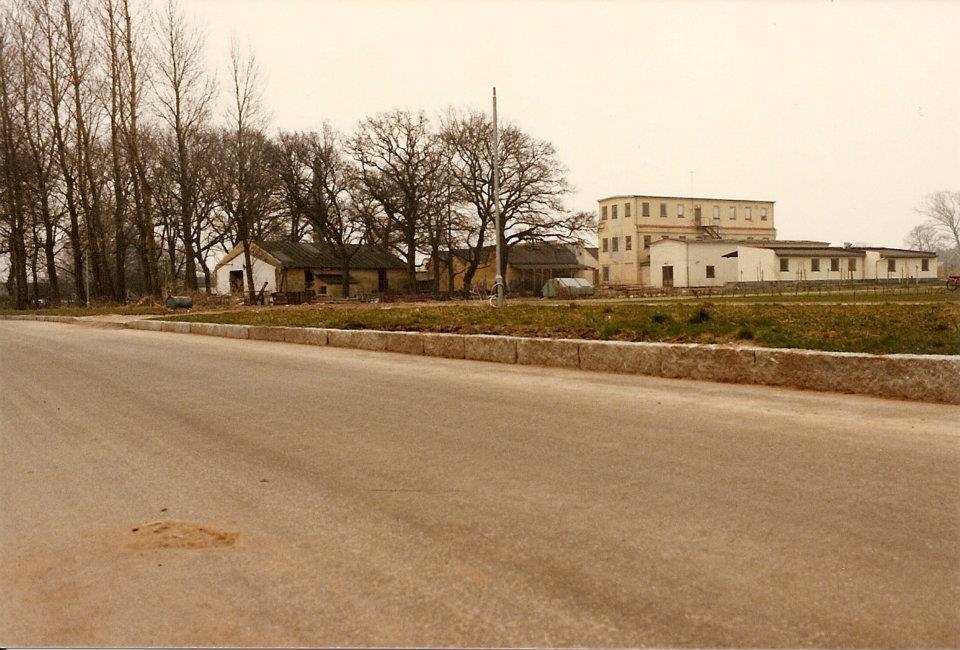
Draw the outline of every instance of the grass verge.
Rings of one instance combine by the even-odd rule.
[[[373,305],[278,308],[172,316],[168,320],[258,325],[507,335],[612,340],[711,343],[741,342],[758,346],[875,353],[960,354],[960,302],[935,302],[928,304],[759,304],[685,303],[645,304],[572,302],[561,304],[520,303],[497,309],[484,306],[405,306]]]
[[[0,315],[34,315],[57,316],[75,316],[79,317],[111,314],[122,315],[156,315],[170,313],[165,307],[160,306],[106,305],[108,306],[80,307],[65,307],[24,310],[6,309],[0,309]]]

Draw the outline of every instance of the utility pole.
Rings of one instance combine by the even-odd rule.
[[[90,306],[90,294],[89,271],[89,250],[88,250],[84,260],[83,268],[84,272],[85,292],[85,306],[89,308]]]
[[[495,278],[496,294],[496,307],[502,307],[504,303],[504,289],[501,265],[501,242],[502,238],[499,187],[499,141],[496,88],[494,86],[492,99],[493,119],[493,200],[496,235],[496,273]]]

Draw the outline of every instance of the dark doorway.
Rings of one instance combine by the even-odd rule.
[[[378,269],[378,292],[384,292],[388,290],[388,277],[386,269]]]
[[[244,279],[242,270],[237,270],[235,271],[229,271],[229,277],[230,289],[231,293],[242,293],[243,291]]]
[[[673,266],[662,266],[662,286],[666,288],[667,287],[674,287]]]

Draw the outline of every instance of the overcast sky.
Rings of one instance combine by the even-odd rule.
[[[185,8],[205,29],[211,65],[225,75],[231,37],[254,48],[264,75],[265,97],[273,128],[312,129],[325,120],[347,131],[363,116],[394,108],[423,109],[432,115],[449,105],[488,108],[491,85],[498,88],[500,116],[555,144],[576,189],[569,202],[570,208],[596,210],[596,199],[613,194],[685,195],[775,200],[778,237],[899,245],[918,218],[914,210],[924,193],[960,187],[960,2],[667,2],[402,1],[186,0]]]

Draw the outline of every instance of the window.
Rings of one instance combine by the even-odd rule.
[[[745,207],[745,220],[752,220],[752,207]]]
[[[661,239],[667,239],[670,237],[667,235],[661,235]]]
[[[625,250],[627,251],[631,251],[632,249],[632,236],[626,236],[625,239]]]
[[[678,218],[683,218],[684,214],[684,206],[682,203],[677,205],[677,214]]]
[[[611,248],[612,252],[618,252],[619,244],[619,237],[613,237],[612,240],[611,244],[612,244]]]
[[[602,269],[602,278],[604,282],[608,282],[609,280],[609,267],[607,266],[603,266]]]
[[[624,218],[629,218],[631,215],[631,204],[629,203],[625,203],[624,206]]]
[[[665,203],[660,203],[660,217],[663,218],[667,217],[667,204]]]
[[[730,208],[729,206],[729,219],[731,220],[735,220],[736,218],[736,208],[735,206],[731,206]]]
[[[706,268],[706,278],[709,279],[714,279],[715,277],[715,266],[711,265],[707,265]]]
[[[607,208],[608,207],[604,206],[601,209],[601,220],[606,220],[607,218]]]
[[[848,261],[848,270],[851,271],[856,271],[857,267],[857,262],[856,258],[849,258]]]
[[[789,272],[789,258],[780,258],[779,260],[780,272]]]
[[[618,207],[617,205],[613,205],[612,207],[611,205],[611,219],[617,219],[618,217]]]
[[[698,223],[701,219],[702,215],[701,207],[699,206],[695,206],[695,211],[694,216]]]
[[[818,258],[812,258],[811,261],[811,272],[819,272],[820,270],[820,259]]]
[[[651,236],[649,235],[644,235],[643,238],[643,248],[647,250],[650,246],[651,242]]]
[[[716,221],[720,221],[721,217],[721,211],[720,206],[713,206],[713,220]]]
[[[325,285],[320,285],[319,290],[320,295],[326,295],[327,293],[327,286]]]
[[[761,208],[760,213],[761,222],[762,221],[767,221],[768,219],[767,212],[767,208]]]
[[[650,206],[649,202],[643,202],[642,205],[642,216],[645,217],[649,217],[650,215]]]
[[[888,262],[888,272],[895,272],[896,270],[896,260],[894,259],[889,259]]]
[[[921,261],[921,271],[926,272],[930,271],[929,270],[929,259],[924,257]]]
[[[839,258],[831,258],[830,263],[830,272],[838,272],[840,269],[840,262]]]
[[[602,251],[607,253],[608,249],[608,239],[603,237],[602,242]]]
[[[679,238],[681,240],[686,240],[686,236],[684,235],[680,235]]]

